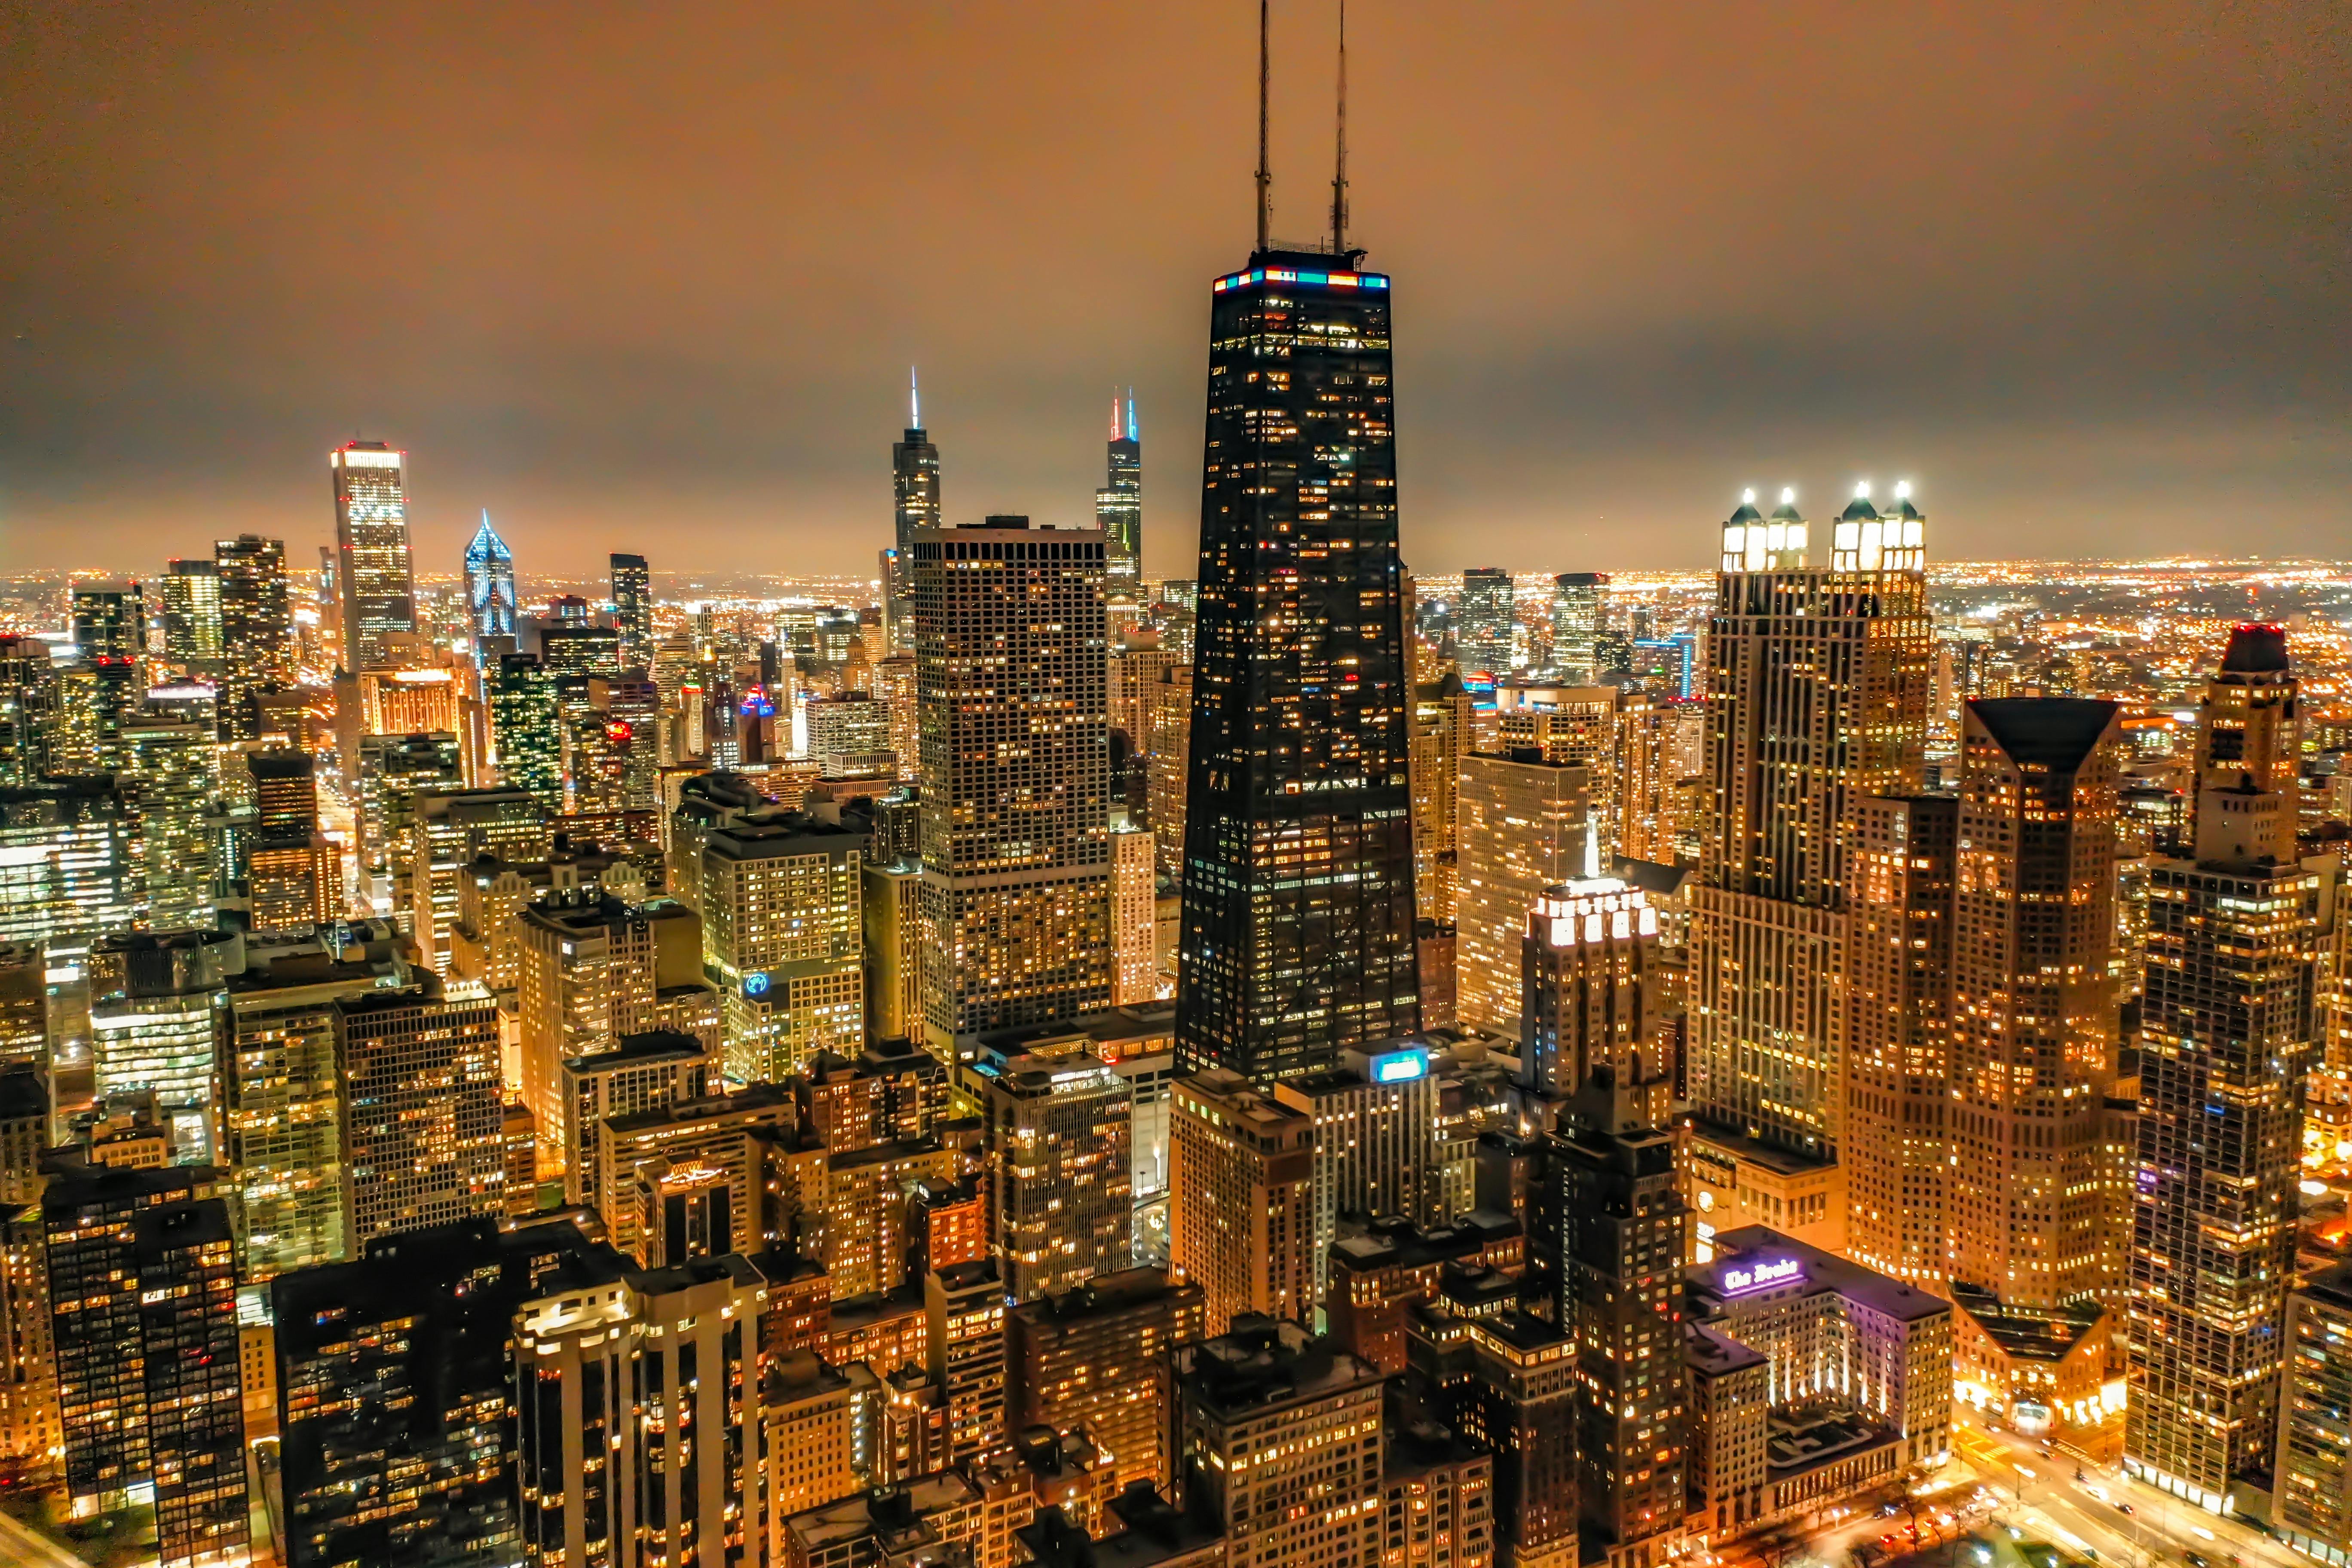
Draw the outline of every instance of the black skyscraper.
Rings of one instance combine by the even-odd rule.
[[[1223,1065],[1263,1083],[1328,1065],[1341,1049],[1418,1027],[1407,729],[1410,694],[1401,616],[1388,277],[1354,268],[1360,254],[1260,249],[1246,269],[1214,283],[1177,1028],[1181,1068]]]

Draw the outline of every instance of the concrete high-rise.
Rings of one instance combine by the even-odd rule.
[[[2110,1203],[2102,1123],[2117,1069],[2118,1002],[2112,971],[2116,827],[2120,739],[2116,704],[2086,699],[2014,698],[1971,700],[1964,710],[1953,925],[1948,1218],[1951,1279],[1993,1292],[2006,1306],[2043,1310],[2088,1300],[2112,1305],[2122,1279],[2124,1235]]]
[[[2228,1513],[2236,1477],[2270,1469],[2278,1429],[2286,1294],[2295,1275],[2305,1080],[2316,1054],[2315,1005],[2331,864],[2297,859],[2294,795],[2299,697],[2283,632],[2271,625],[2237,626],[2200,710],[2208,721],[2190,857],[2154,860],[2149,879],[2147,984],[2140,1040],[2137,1173],[2131,1216],[2126,1470],[2200,1508]]]
[[[926,1029],[935,1054],[951,1059],[957,1035],[1061,1019],[1105,1008],[1112,994],[1107,647],[1102,595],[1105,541],[1100,528],[1053,529],[1005,515],[974,527],[918,528],[908,545],[915,586],[922,752],[921,849],[926,942]]]
[[[1065,1431],[1082,1426],[1111,1458],[1118,1486],[1147,1480],[1164,1494],[1170,1488],[1176,1469],[1166,1416],[1175,1394],[1171,1353],[1202,1337],[1202,1295],[1199,1285],[1175,1283],[1160,1269],[1139,1268],[1100,1274],[1070,1290],[1019,1304],[1006,1315],[1006,1423],[1015,1433],[1041,1422]]]
[[[1546,759],[1531,747],[1502,754],[1473,754],[1460,759],[1456,808],[1456,1007],[1462,1024],[1513,1039],[1519,1035],[1522,995],[1518,956],[1528,908],[1547,889],[1598,870],[1587,862],[1592,829],[1588,814],[1589,771],[1581,766]]]
[[[452,995],[427,975],[414,986],[341,998],[335,1003],[336,1044],[348,1092],[348,1162],[352,1191],[352,1244],[363,1245],[380,1236],[503,1212],[504,1205],[503,1118],[498,1011],[488,996]]]
[[[404,478],[404,455],[381,442],[354,440],[330,454],[338,556],[338,596],[343,629],[341,666],[352,673],[406,668],[411,662],[409,643],[417,630]]]
[[[912,546],[917,530],[940,528],[942,523],[940,455],[921,422],[919,390],[910,373],[909,422],[900,441],[893,444],[894,538],[892,547],[883,552],[885,632],[888,654],[912,656],[917,650],[915,593]]]
[[[1223,1530],[1230,1568],[1353,1568],[1381,1559],[1384,1380],[1371,1364],[1311,1339],[1298,1324],[1255,1318],[1180,1352],[1177,1438],[1187,1502],[1197,1517]]]
[[[987,1126],[989,1210],[994,1221],[993,1250],[1004,1294],[1016,1302],[1068,1290],[1092,1277],[1121,1270],[1131,1261],[1132,1184],[1129,1159],[1133,1091],[1127,1079],[1089,1054],[1016,1058],[978,1081]]]
[[[1950,1031],[1958,800],[1951,795],[1864,798],[1859,803],[1848,872],[1849,918],[1843,1011],[1847,1132],[1848,1256],[1889,1277],[1934,1289],[1948,1278],[1949,1121],[1951,1118]]]
[[[1203,1293],[1204,1334],[1223,1334],[1238,1315],[1250,1312],[1304,1323],[1314,1311],[1315,1125],[1309,1113],[1260,1093],[1231,1069],[1213,1069],[1171,1084],[1171,1264],[1179,1277],[1199,1286]]]
[[[1857,801],[1921,790],[1932,635],[1924,574],[1924,520],[1904,497],[1887,515],[1859,495],[1836,520],[1828,567],[1807,565],[1807,524],[1788,492],[1769,519],[1746,500],[1723,526],[1723,552],[1708,637],[1706,820],[1697,886],[1690,893],[1692,1052],[1687,1086],[1696,1114],[1691,1159],[1695,1184],[1735,1205],[1715,1222],[1727,1227],[1754,1220],[1833,1250],[1843,1246],[1846,1204],[1838,1170],[1845,1086],[1836,1017],[1844,933],[1846,864]]]
[[[1141,565],[1142,459],[1132,391],[1123,401],[1114,396],[1107,460],[1107,483],[1097,492],[1096,517],[1106,536],[1106,593],[1131,595],[1138,590]]]
[[[1216,279],[1213,291],[1177,1003],[1177,1052],[1181,1068],[1230,1068],[1260,1085],[1329,1065],[1342,1050],[1420,1027],[1408,734],[1412,699],[1398,539],[1389,277],[1360,268],[1360,251],[1297,252],[1265,247],[1242,270]]]

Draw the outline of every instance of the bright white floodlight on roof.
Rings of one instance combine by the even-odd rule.
[[[1753,488],[1742,489],[1742,504],[1752,504],[1755,500],[1755,492]]]
[[[1865,500],[1869,499],[1872,488],[1870,482],[1865,479],[1857,482],[1855,489],[1855,500]]]
[[[1780,498],[1781,504],[1792,504],[1796,491],[1793,487],[1783,487]]]
[[[1895,491],[1897,500],[1908,499],[1911,493],[1911,488],[1909,480],[1901,480],[1896,483]]]

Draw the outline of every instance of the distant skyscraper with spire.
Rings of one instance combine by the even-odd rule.
[[[496,637],[514,638],[517,632],[517,602],[514,566],[510,550],[492,526],[486,509],[477,532],[466,552],[465,563],[469,608],[469,621],[478,667],[488,658],[489,639]],[[516,651],[510,642],[499,652]]]
[[[1337,180],[1328,247],[1278,247],[1267,238],[1265,28],[1262,12],[1258,245],[1244,268],[1213,281],[1176,1029],[1180,1071],[1227,1067],[1264,1085],[1331,1065],[1341,1051],[1419,1027],[1408,749],[1409,686],[1396,506],[1389,277],[1362,269],[1344,234],[1343,180]]]
[[[902,440],[893,445],[895,531],[893,546],[882,553],[887,650],[910,655],[915,651],[913,584],[909,550],[916,530],[941,526],[940,458],[920,419],[919,382],[910,369],[909,421]]]
[[[1106,593],[1113,595],[1133,592],[1140,577],[1142,463],[1134,400],[1131,389],[1123,400],[1113,395],[1106,485],[1097,492],[1097,516],[1108,540]]]

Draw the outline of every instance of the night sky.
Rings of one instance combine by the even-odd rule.
[[[0,30],[0,571],[78,566],[142,572],[239,529],[315,546],[331,532],[325,450],[357,431],[408,448],[420,568],[450,570],[486,505],[529,574],[593,570],[617,546],[678,571],[867,571],[889,528],[888,455],[917,363],[953,521],[999,510],[1089,520],[1113,385],[1137,387],[1146,458],[1148,570],[1189,575],[1196,530],[1209,279],[1244,260],[1252,231],[1255,6],[1244,0],[1102,3],[240,5],[5,0]],[[1597,5],[1358,0],[1349,8],[1354,235],[1395,283],[1403,551],[1419,571],[1700,566],[1739,487],[1795,483],[1814,517],[1832,513],[1857,478],[1916,482],[1936,556],[2352,552],[2350,11],[2338,0],[2295,4]],[[1275,0],[1276,235],[1319,234],[1328,201],[1334,0]]]

